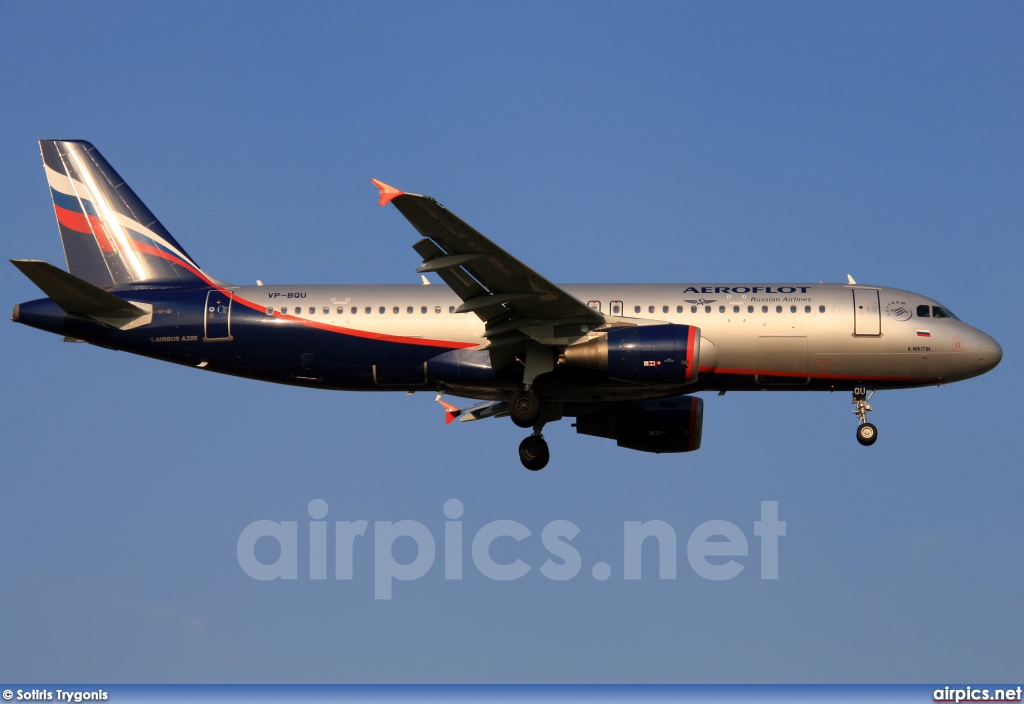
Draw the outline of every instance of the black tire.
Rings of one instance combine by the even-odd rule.
[[[545,440],[539,436],[529,436],[520,443],[519,450],[519,457],[524,467],[532,471],[537,471],[542,469],[548,464],[550,457],[549,449]]]
[[[541,413],[541,403],[535,394],[529,391],[523,391],[514,396],[509,405],[509,414],[512,420],[518,427],[525,428],[532,428],[540,417]]]
[[[875,443],[878,436],[878,430],[872,423],[865,423],[858,426],[857,433],[857,439],[860,444],[864,446],[869,446]]]

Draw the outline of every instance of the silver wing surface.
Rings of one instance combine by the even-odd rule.
[[[423,265],[416,270],[421,273],[434,272],[464,301],[455,312],[476,314],[485,324],[485,337],[488,341],[481,349],[522,348],[531,341],[545,346],[570,344],[606,322],[603,315],[549,281],[488,239],[431,197],[401,192],[376,180],[372,181],[381,191],[380,206],[391,202],[424,238],[412,246],[422,259]]]

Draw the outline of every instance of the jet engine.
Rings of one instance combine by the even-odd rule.
[[[652,453],[673,453],[694,451],[700,448],[702,431],[703,403],[700,397],[685,395],[663,399],[615,403],[597,412],[578,416],[575,425],[577,433],[614,439],[620,447]]]
[[[566,364],[608,372],[609,377],[632,381],[690,384],[697,381],[701,339],[699,327],[687,325],[658,325],[615,328],[587,341],[566,348],[561,360]]]

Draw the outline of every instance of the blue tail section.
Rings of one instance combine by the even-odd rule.
[[[76,140],[41,140],[39,143],[69,270],[75,276],[103,289],[134,283],[152,282],[170,285],[206,285],[210,280],[97,150],[88,142]]]

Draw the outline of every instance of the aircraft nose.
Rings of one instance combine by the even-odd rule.
[[[1003,355],[1002,349],[998,342],[990,336],[984,333],[979,331],[978,342],[978,365],[984,373],[997,366],[1001,360]]]

